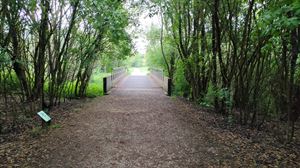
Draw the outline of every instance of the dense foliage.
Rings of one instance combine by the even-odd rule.
[[[260,128],[264,125],[266,119],[274,119],[281,122],[280,127],[284,129],[289,140],[294,136],[295,123],[300,113],[300,70],[299,66],[300,26],[300,2],[291,0],[214,0],[210,1],[198,0],[190,0],[186,1],[178,0],[153,0],[151,5],[152,13],[159,13],[162,23],[160,32],[156,30],[156,35],[161,35],[155,41],[161,43],[161,54],[156,54],[158,45],[150,46],[148,50],[147,58],[160,67],[165,68],[175,84],[175,92],[186,96],[206,106],[213,106],[217,112],[227,115],[230,120],[236,119],[242,124]],[[155,55],[161,57],[155,59]],[[186,80],[178,80],[184,77]]]
[[[109,69],[120,64],[120,61],[130,54],[131,50],[131,40],[125,29],[128,24],[128,14],[123,6],[122,2],[114,0],[103,0],[99,1],[87,0],[83,1],[77,0],[34,0],[14,1],[0,0],[0,7],[0,113],[0,124],[13,118],[13,122],[19,117],[25,115],[30,116],[39,110],[46,109],[58,104],[66,98],[83,97],[86,95],[89,82],[93,72],[97,67],[97,72],[101,69]]]

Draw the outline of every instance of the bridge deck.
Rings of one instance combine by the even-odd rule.
[[[120,90],[129,89],[139,89],[137,90],[146,89],[157,89],[161,87],[156,83],[149,77],[145,75],[137,75],[135,76],[129,76],[125,77],[125,79],[118,84],[117,85],[115,90],[118,91],[120,88]]]

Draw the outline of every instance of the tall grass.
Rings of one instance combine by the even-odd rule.
[[[87,88],[86,95],[88,97],[93,97],[102,96],[103,94],[103,78],[110,75],[110,73],[105,73],[101,72],[97,71],[99,72],[94,72],[91,77],[89,84]]]

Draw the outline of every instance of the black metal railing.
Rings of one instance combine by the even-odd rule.
[[[103,78],[103,89],[104,95],[105,95],[109,94],[110,90],[124,77],[126,76],[127,72],[125,67],[117,67],[119,68],[114,68],[111,75],[108,76]]]
[[[164,75],[164,71],[161,69],[153,68],[149,68],[150,73],[150,77],[151,77],[161,86],[168,96],[171,96],[172,87],[170,86],[172,86],[172,82],[170,78],[165,76]]]

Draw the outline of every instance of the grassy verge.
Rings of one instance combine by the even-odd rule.
[[[103,78],[110,75],[110,73],[96,72],[94,72],[91,77],[86,93],[87,97],[91,97],[102,96],[103,94]],[[13,73],[12,73],[10,78],[7,78],[6,85],[6,90],[15,91],[15,92],[19,90],[20,86],[19,87],[19,82],[15,74]],[[67,86],[65,87],[62,95],[66,96],[67,97],[75,97],[74,93],[75,87],[75,82],[67,82]],[[48,93],[48,86],[49,84],[46,80],[44,88],[45,89],[45,93]],[[0,92],[1,90],[3,91],[4,90],[3,85],[0,85]]]
[[[103,78],[106,76],[110,75],[110,73],[107,73],[95,72],[91,77],[86,93],[87,97],[93,97],[102,96],[103,94]]]

